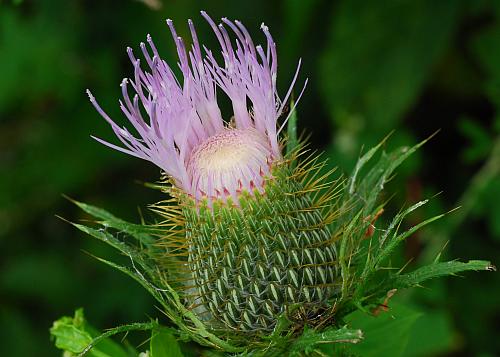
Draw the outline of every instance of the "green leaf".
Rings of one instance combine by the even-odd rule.
[[[287,332],[290,333],[290,329],[289,328],[292,323],[288,318],[287,313],[291,315],[295,311],[300,308],[300,304],[294,304],[289,307],[288,312],[282,314],[278,317],[276,325],[273,331],[270,335],[265,337],[274,342],[278,342]]]
[[[434,134],[428,138],[411,147],[401,147],[389,153],[383,152],[378,160],[365,174],[362,174],[367,165],[372,161],[374,156],[382,148],[389,136],[386,136],[382,141],[359,158],[352,173],[348,179],[343,199],[343,204],[351,213],[347,212],[339,219],[337,224],[345,224],[346,220],[351,218],[361,210],[364,218],[376,213],[374,209],[380,194],[386,184],[390,179],[396,169],[415,152],[429,140],[433,137]]]
[[[500,50],[497,46],[500,35],[500,24],[496,21],[487,26],[484,26],[476,35],[471,42],[472,52],[483,69],[486,73],[485,80],[485,91],[491,101],[496,104],[496,106],[500,105],[499,92],[500,94],[500,68],[498,64],[500,60]]]
[[[367,1],[363,2],[343,1],[334,7],[334,16],[330,30],[330,39],[327,50],[322,57],[320,63],[322,92],[325,102],[329,104],[333,118],[339,126],[353,131],[370,130],[379,134],[394,127],[406,109],[411,106],[421,90],[439,58],[444,52],[457,25],[459,17],[460,2],[449,0],[437,1],[426,0],[422,1],[391,1],[383,7],[379,2]]]
[[[335,328],[328,328],[320,332],[313,330],[315,329],[306,328],[301,336],[297,338],[290,348],[290,352],[298,354],[302,352],[310,353],[318,345],[338,343],[358,343],[363,337],[363,332],[359,329],[350,329],[345,326],[339,329]]]
[[[417,286],[426,280],[449,275],[455,275],[461,272],[468,271],[495,271],[496,267],[492,265],[489,261],[477,260],[471,260],[467,262],[452,261],[436,263],[422,267],[408,274],[396,275],[391,282],[391,286],[394,288],[407,288]]]
[[[364,210],[365,216],[371,214],[379,195],[394,172],[399,166],[422,146],[433,137],[434,134],[428,138],[411,147],[401,147],[387,154],[388,153],[383,152],[379,160],[363,178],[360,182],[355,192],[361,198],[364,203]],[[379,144],[376,148],[377,148],[381,145]]]
[[[55,338],[55,344],[57,348],[74,353],[79,353],[85,349],[92,341],[92,337],[88,332],[84,330],[84,324],[83,309],[77,309],[75,313],[74,317],[65,316],[54,322],[50,330],[51,335]]]
[[[360,172],[363,168],[372,158],[380,149],[384,144],[388,138],[387,135],[379,144],[369,150],[369,151],[359,158],[353,171],[348,181],[348,191],[349,195],[353,195],[356,191],[358,176]]]
[[[148,323],[134,323],[123,325],[110,329],[94,338],[86,347],[86,348],[79,353],[78,357],[82,357],[88,353],[88,352],[92,353],[92,351],[99,351],[95,353],[96,357],[104,357],[109,355],[107,354],[102,354],[100,350],[103,350],[101,346],[112,341],[109,337],[117,334],[132,331],[144,331],[151,330],[157,327],[158,325],[156,322],[152,321]],[[109,357],[120,357],[123,355],[116,352],[118,351],[110,351]],[[96,345],[99,345],[99,350],[97,350]],[[129,355],[124,352],[124,357]],[[118,344],[117,347],[121,348]]]
[[[56,347],[73,354],[84,354],[88,353],[88,356],[99,357],[129,357],[128,353],[118,344],[109,338],[112,334],[108,332],[95,338],[93,336],[98,335],[97,330],[88,325],[84,316],[83,309],[77,309],[73,317],[63,317],[54,322],[50,330],[51,335],[55,338],[55,343]],[[94,346],[100,341],[99,348]]]
[[[399,244],[418,230],[424,226],[444,216],[445,215],[439,215],[426,220],[414,226],[402,233],[398,234],[398,227],[406,216],[418,208],[427,203],[427,200],[416,203],[396,215],[390,224],[385,230],[384,234],[379,237],[377,241],[373,243],[373,247],[366,252],[365,264],[362,272],[360,276],[360,281],[355,291],[355,298],[358,299],[367,294],[366,287],[370,282],[371,277],[380,269],[381,264],[389,258]],[[384,289],[388,290],[394,288],[393,286],[388,287],[384,285]],[[385,294],[386,291],[379,290],[380,294]]]
[[[155,232],[152,227],[145,225],[134,224],[118,218],[105,210],[101,208],[70,199],[70,200],[84,211],[94,217],[101,219],[99,223],[105,227],[110,227],[126,233],[135,238],[140,242],[146,245],[152,245],[156,240],[150,235]]]
[[[87,226],[74,223],[70,223],[75,227],[93,237],[106,243],[119,251],[126,256],[128,256],[133,262],[138,264],[142,268],[149,274],[154,274],[155,270],[151,263],[146,260],[144,253],[137,248],[130,245],[126,243],[121,241],[111,234],[102,229],[95,229]]]
[[[150,357],[183,357],[181,350],[177,341],[170,330],[166,329],[158,329],[152,331],[152,337],[150,343]]]
[[[105,264],[127,275],[132,278],[136,281],[152,295],[164,308],[166,313],[171,311],[170,307],[166,304],[165,300],[162,295],[161,292],[154,288],[150,283],[150,282],[145,279],[144,276],[136,271],[133,271],[126,267],[117,264],[108,260],[99,257],[95,257],[96,259]],[[167,316],[172,317],[172,314]]]
[[[455,333],[452,319],[448,312],[439,309],[434,311],[430,310],[424,312],[422,316],[416,321],[411,330],[407,346],[403,355],[407,357],[438,356],[448,353],[454,349],[455,341]]]
[[[365,357],[394,356],[400,356],[404,351],[406,347],[411,329],[414,324],[421,314],[409,308],[399,304],[392,304],[390,310],[377,316],[370,315],[359,311],[354,312],[347,317],[349,324],[354,328],[358,328],[364,331],[364,338],[362,342],[356,345],[349,346],[349,350],[358,355]]]
[[[124,273],[135,280],[151,294],[161,305],[163,309],[163,313],[174,323],[178,325],[184,334],[184,338],[190,338],[203,345],[207,345],[209,340],[210,345],[215,345],[229,352],[240,352],[242,348],[233,346],[229,343],[208,331],[207,326],[191,311],[184,306],[175,290],[164,281],[162,287],[164,289],[159,289],[154,286],[137,270],[133,271],[128,268],[102,258],[94,257],[103,263],[108,265]],[[194,326],[187,327],[183,321],[188,318]]]
[[[419,223],[409,229],[401,234],[397,235],[397,229],[393,236],[393,237],[388,239],[388,241],[386,245],[382,247],[375,257],[373,267],[376,267],[391,255],[391,254],[398,245],[407,238],[423,227],[445,216],[442,214],[430,218]],[[404,211],[397,224],[401,222],[405,216],[428,201],[421,201]],[[395,226],[390,226],[388,231],[392,231]],[[384,241],[380,244],[384,243]]]

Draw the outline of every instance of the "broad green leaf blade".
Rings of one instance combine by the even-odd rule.
[[[55,346],[60,349],[74,353],[79,353],[85,349],[92,341],[92,336],[88,332],[84,330],[83,317],[83,310],[79,309],[75,313],[74,317],[65,316],[54,322],[50,330],[51,335],[55,338]]]
[[[348,346],[348,350],[359,356],[368,357],[391,356],[400,356],[406,347],[411,329],[416,320],[420,317],[420,313],[402,305],[398,304],[391,304],[389,311],[382,313],[378,316],[369,315],[358,310],[347,317],[352,328],[360,328],[364,333],[364,339],[359,344]]]
[[[150,343],[150,357],[183,357],[181,350],[177,341],[171,331],[167,329],[161,328],[152,331],[152,335]]]
[[[306,328],[301,336],[297,338],[290,348],[290,352],[293,353],[309,352],[319,345],[338,343],[357,343],[362,340],[363,334],[361,330],[357,329],[350,329],[345,326],[339,329],[335,328],[328,328],[320,332],[318,332],[312,329]]]
[[[391,285],[395,288],[407,288],[417,286],[423,282],[430,279],[451,275],[455,275],[461,272],[470,271],[495,271],[497,268],[488,261],[478,260],[471,260],[467,262],[453,261],[436,263],[422,267],[408,274],[396,275],[393,280]]]
[[[87,324],[83,313],[83,309],[79,309],[75,311],[74,317],[63,317],[56,321],[54,323],[50,330],[51,335],[55,338],[55,344],[57,348],[76,354],[86,354],[95,357],[130,357],[125,349],[117,343],[109,338],[110,334],[105,334],[95,338],[98,334],[97,330]],[[97,339],[100,343],[99,346],[95,347]]]
[[[430,310],[423,311],[423,315],[418,319],[412,327],[409,338],[408,343],[403,356],[408,357],[437,356],[441,356],[447,352],[452,351],[456,343],[455,327],[449,312],[442,309]]]
[[[460,7],[452,0],[435,1],[425,0],[421,1],[393,1],[390,6],[380,6],[379,2],[366,1],[362,2],[350,1],[339,2],[338,6],[332,7],[333,15],[329,31],[329,41],[320,63],[322,95],[325,101],[329,106],[332,118],[340,129],[352,131],[354,137],[359,129],[378,135],[396,126],[397,121],[402,120],[402,114],[411,106],[421,90],[439,58],[443,54],[458,23]]]

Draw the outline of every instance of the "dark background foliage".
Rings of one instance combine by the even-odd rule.
[[[215,18],[225,17],[241,19],[258,42],[264,42],[258,26],[265,21],[277,41],[280,60],[279,86],[284,91],[299,57],[303,59],[302,81],[308,76],[309,85],[299,107],[299,128],[312,135],[312,147],[325,151],[333,165],[348,173],[363,148],[372,146],[394,129],[387,146],[410,145],[441,129],[440,133],[403,167],[387,189],[396,195],[389,201],[388,212],[433,195],[432,204],[412,217],[413,223],[425,217],[462,206],[459,210],[408,240],[395,265],[403,266],[409,260],[412,266],[431,261],[441,250],[448,259],[488,259],[497,264],[500,251],[500,2],[455,0],[391,1],[335,1],[319,0],[245,1],[145,0],[139,1],[65,0],[2,1],[0,9],[0,351],[7,356],[50,356],[58,354],[47,334],[53,320],[83,305],[89,320],[100,329],[161,315],[148,295],[137,284],[93,259],[87,252],[102,256],[112,254],[105,246],[87,238],[55,215],[74,221],[87,218],[61,194],[104,207],[122,217],[136,221],[154,216],[144,207],[162,198],[160,193],[143,187],[140,182],[157,180],[160,171],[152,165],[109,150],[89,138],[90,134],[112,139],[112,132],[89,104],[84,91],[90,87],[111,116],[119,119],[120,80],[133,74],[124,49],[128,45],[136,48],[150,32],[164,57],[172,63],[176,57],[165,19],[173,18],[180,34],[187,38],[186,18],[193,18],[203,41],[215,48],[215,38],[198,13],[203,8]],[[404,340],[402,356],[492,356],[500,354],[500,274],[478,273],[431,282],[423,289],[399,294],[399,300],[422,314],[411,326],[396,326],[380,338]],[[398,334],[403,327],[410,331],[404,339]]]

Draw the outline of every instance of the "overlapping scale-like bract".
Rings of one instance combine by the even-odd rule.
[[[339,285],[334,237],[329,227],[324,210],[313,199],[310,191],[304,189],[303,184],[290,178],[291,173],[286,166],[273,169],[274,179],[268,182],[263,193],[255,191],[253,195],[246,193],[239,197],[240,201],[237,209],[219,200],[212,206],[191,204],[184,207],[186,237],[188,250],[189,273],[196,288],[190,290],[187,297],[196,312],[214,328],[263,334],[273,330],[280,316],[286,315],[298,324],[313,324],[327,308],[327,303],[338,291]],[[295,306],[301,306],[298,310],[292,311]]]

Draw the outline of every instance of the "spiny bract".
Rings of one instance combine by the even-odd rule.
[[[178,226],[172,228],[173,234],[165,236],[161,243],[167,253],[158,259],[171,262],[173,257],[184,256],[185,260],[177,260],[167,268],[178,271],[177,276],[183,276],[184,297],[194,311],[213,328],[252,332],[269,332],[274,329],[278,318],[284,315],[301,326],[305,324],[313,325],[328,308],[327,302],[338,291],[339,281],[337,269],[335,241],[336,236],[329,227],[336,214],[335,207],[328,205],[338,186],[332,185],[325,191],[327,173],[320,176],[318,171],[323,165],[310,162],[291,170],[289,161],[282,161],[272,171],[272,177],[266,178],[263,193],[256,189],[252,192],[244,191],[239,194],[237,204],[230,199],[198,202],[186,195],[177,191],[180,207],[159,204],[154,207],[170,222],[173,216],[177,216]]]

